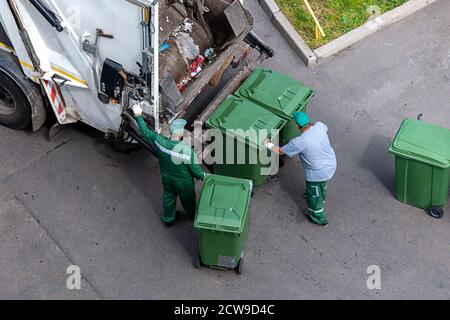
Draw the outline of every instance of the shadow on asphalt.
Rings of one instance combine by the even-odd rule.
[[[97,147],[98,152],[106,158],[113,160],[121,167],[124,168],[123,173],[136,185],[136,189],[141,191],[145,197],[148,197],[150,202],[155,204],[155,208],[161,208],[154,211],[154,215],[155,223],[160,223],[161,232],[164,232],[164,226],[160,222],[160,218],[163,212],[162,193],[162,189],[158,188],[154,189],[155,183],[149,175],[143,174],[142,170],[136,168],[136,164],[145,165],[145,170],[159,170],[159,166],[156,159],[148,150],[144,149],[127,154],[119,151],[110,143],[106,141],[102,132],[83,123],[78,123],[70,126],[74,130],[87,137],[91,138]],[[180,245],[192,259],[193,263],[198,253],[198,240],[193,226],[193,222],[189,220],[183,210],[179,200],[176,206],[181,213],[180,217],[177,221],[169,230],[170,236],[177,241]],[[154,162],[155,168],[147,168],[148,161]],[[159,171],[156,175],[160,180]],[[197,190],[197,198],[199,195],[199,190]]]
[[[162,194],[163,190],[159,187],[155,187],[155,183],[154,179],[160,179],[159,172],[159,166],[156,159],[148,150],[144,149],[126,154],[115,149],[113,145],[105,140],[103,133],[85,124],[79,123],[71,126],[71,128],[83,135],[92,139],[97,148],[98,152],[107,159],[111,159],[117,165],[123,169],[122,172],[135,184],[135,188],[141,191],[144,197],[147,197],[150,203],[154,204],[156,210],[152,210],[154,223],[159,224],[160,232],[163,233],[166,229],[160,221],[160,218],[163,212]],[[181,213],[180,217],[177,221],[168,231],[169,237],[176,241],[192,259],[193,264],[198,251],[198,240],[193,226],[193,222],[189,220],[183,210],[179,200],[178,199],[177,207]],[[148,170],[158,170],[153,175],[144,173]]]
[[[307,210],[307,206],[306,201],[303,197],[305,190],[305,180],[303,174],[297,174],[299,165],[297,157],[290,159],[286,158],[279,164],[282,165],[278,174],[273,177],[269,177],[268,183],[269,187],[271,184],[276,182],[280,184],[281,188],[284,190],[284,194],[294,202],[296,206],[295,215],[297,223],[301,224],[306,222]]]
[[[372,173],[390,194],[395,195],[395,165],[394,156],[389,153],[389,148],[392,141],[390,138],[378,134],[372,135],[372,137],[359,162],[359,165]]]

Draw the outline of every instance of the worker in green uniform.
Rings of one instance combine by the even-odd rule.
[[[184,132],[187,122],[182,119],[177,120],[172,123],[170,127],[171,139],[167,138],[149,129],[142,115],[143,111],[140,104],[135,104],[132,109],[136,117],[143,138],[148,142],[156,146],[158,153],[162,182],[164,190],[163,201],[164,213],[161,219],[166,227],[170,227],[178,219],[178,213],[176,209],[177,198],[179,197],[187,215],[193,220],[196,212],[196,198],[194,178],[198,180],[203,180],[205,175],[192,148],[183,142]]]
[[[270,140],[266,140],[264,144],[268,149],[280,155],[286,155],[290,157],[299,156],[305,173],[306,181],[306,189],[305,196],[308,206],[308,219],[311,223],[326,227],[328,224],[328,219],[325,210],[325,204],[327,185],[328,181],[332,179],[336,171],[337,165],[336,155],[330,143],[328,135],[328,128],[325,124],[318,122],[313,124],[307,114],[303,112],[298,112],[294,114],[294,118],[299,129],[302,133],[299,137],[295,138],[282,148],[274,145]]]

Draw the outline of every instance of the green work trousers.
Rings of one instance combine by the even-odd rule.
[[[177,198],[179,197],[181,201],[182,205],[185,210],[187,215],[191,218],[195,218],[196,208],[196,201],[195,184],[193,178],[179,179],[174,178],[170,177],[163,177],[162,180],[164,192],[163,199],[164,213],[162,219],[165,222],[170,224],[174,222],[176,218],[176,212]]]
[[[327,224],[327,216],[325,210],[326,191],[327,187],[327,182],[306,182],[306,190],[305,194],[307,202],[308,208],[308,213],[312,219],[314,221],[319,224]]]

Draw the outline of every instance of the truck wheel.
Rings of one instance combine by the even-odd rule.
[[[440,207],[432,207],[427,210],[427,213],[432,217],[437,219],[441,219],[443,217],[444,213],[443,209]]]
[[[31,123],[31,109],[28,101],[25,95],[16,83],[4,73],[0,72],[0,124],[18,130],[26,128]]]

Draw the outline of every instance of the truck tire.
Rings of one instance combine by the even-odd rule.
[[[31,123],[31,108],[28,99],[22,90],[9,76],[2,72],[0,72],[0,124],[10,128],[18,130],[26,128]]]

